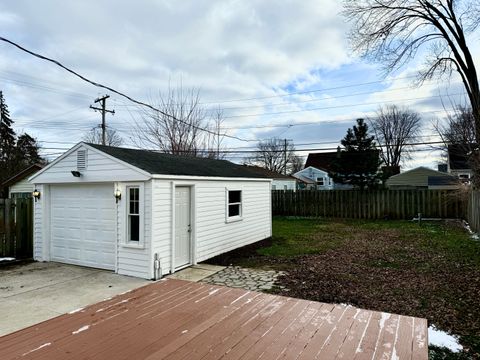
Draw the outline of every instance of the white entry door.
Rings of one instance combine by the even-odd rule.
[[[113,195],[113,184],[98,184],[84,185],[77,184],[73,185],[51,185],[51,260],[59,262],[112,270],[115,270],[116,228],[116,209]]]
[[[190,194],[190,187],[176,187],[175,190],[175,268],[179,268],[191,264],[191,217]]]

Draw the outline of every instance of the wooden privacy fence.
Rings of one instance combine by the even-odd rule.
[[[397,219],[411,219],[421,213],[423,218],[466,218],[467,200],[459,195],[457,191],[431,190],[381,190],[375,191],[341,190],[321,191],[311,190],[289,191],[272,191],[272,210],[274,215],[293,216],[331,217],[369,219],[380,219],[384,218]]]
[[[33,199],[0,199],[0,257],[13,257],[19,259],[33,257]]]
[[[477,232],[480,231],[480,191],[476,190],[471,192],[469,197],[468,204],[467,216],[467,220],[472,230]]]

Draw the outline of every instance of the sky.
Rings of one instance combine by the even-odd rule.
[[[94,81],[107,85],[142,101],[153,102],[170,87],[199,88],[202,103],[208,114],[222,108],[224,119],[222,126],[225,133],[243,140],[225,139],[223,145],[230,150],[253,150],[258,140],[276,137],[292,140],[302,156],[306,156],[310,149],[334,149],[358,117],[372,117],[379,106],[392,104],[406,106],[422,115],[422,141],[439,141],[432,124],[442,121],[454,102],[465,102],[464,90],[457,77],[426,82],[420,87],[415,84],[415,74],[422,64],[422,58],[416,59],[403,68],[386,76],[379,65],[363,60],[351,51],[347,36],[350,26],[341,15],[341,0],[194,0],[184,1],[164,0],[135,2],[123,0],[84,1],[22,0],[12,1],[0,0],[0,35],[36,52],[55,59]],[[119,96],[85,83],[52,64],[33,57],[5,43],[0,43],[0,88],[3,92],[17,133],[27,132],[38,140],[42,147],[42,154],[51,160],[81,140],[86,133],[101,122],[100,114],[89,108],[97,97],[108,94],[107,107],[115,110],[115,116],[107,115],[107,125],[122,136],[126,146],[133,146],[135,122],[141,111],[136,105]],[[441,159],[441,153],[430,146],[421,146],[402,165],[403,170],[419,166],[435,167]],[[476,35],[471,47],[476,59],[480,59],[480,45]],[[241,162],[244,154],[229,154],[229,160]]]

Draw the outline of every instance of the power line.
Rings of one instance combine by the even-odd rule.
[[[329,101],[333,99],[352,97],[362,95],[367,95],[371,94],[391,92],[408,89],[412,89],[411,85],[410,86],[402,87],[384,90],[377,90],[347,94],[343,95],[334,96],[330,96],[327,98],[320,98],[298,101],[291,101],[288,103],[278,103],[270,104],[266,103],[261,105],[241,106],[233,107],[224,107],[220,108],[214,107],[209,108],[206,110],[218,111],[218,110],[222,111],[259,108],[267,107],[289,106],[308,103],[324,101]],[[136,105],[124,103],[116,106],[123,107],[131,107]],[[426,86],[437,85],[435,84],[429,84]],[[182,104],[173,104],[179,106]]]
[[[257,97],[238,99],[227,100],[214,102],[204,102],[199,104],[217,104],[233,102],[239,102],[257,100],[267,99],[272,98],[285,97],[293,95],[298,95],[318,92],[356,87],[360,86],[369,85],[380,83],[384,83],[386,80],[377,80],[379,81],[374,81],[347,85],[335,87],[318,89],[305,91],[291,92],[285,94]],[[410,76],[401,77],[395,78],[391,78],[388,80],[400,80],[413,78],[418,76],[416,75],[412,75]]]
[[[384,100],[380,102],[361,103],[344,105],[333,106],[325,107],[319,107],[307,109],[292,110],[288,111],[272,112],[252,114],[245,114],[226,116],[224,117],[225,119],[230,118],[251,117],[270,115],[279,115],[284,114],[304,112],[308,112],[320,110],[325,110],[342,108],[371,105],[377,105],[386,103],[391,102],[412,101],[428,99],[433,98],[438,98],[443,96],[441,95],[432,95],[434,96],[411,98],[407,99],[389,100]],[[451,96],[466,95],[466,93],[454,93],[456,94],[451,94]]]
[[[202,131],[204,131],[213,135],[217,135],[217,133],[208,129],[189,123],[183,120],[177,118],[149,104],[135,99],[113,88],[91,80],[75,71],[67,67],[58,61],[47,57],[29,50],[14,42],[3,37],[0,37],[0,40],[5,42],[33,56],[38,58],[52,63],[58,66],[68,72],[84,81],[89,83],[97,87],[105,89],[122,97],[130,101],[139,105],[144,106],[161,114],[175,121],[177,121],[196,129]],[[246,142],[253,141],[251,140],[243,139],[239,137],[226,134],[223,134],[223,136],[237,140]]]

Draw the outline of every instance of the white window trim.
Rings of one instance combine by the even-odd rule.
[[[145,212],[144,183],[129,183],[125,184],[124,193],[125,195],[122,194],[122,200],[125,199],[124,204],[124,239],[122,247],[128,248],[145,249],[144,232]],[[129,211],[129,188],[139,188],[139,241],[130,241],[128,237],[129,237],[128,221]]]
[[[242,188],[225,188],[225,222],[228,223],[236,222],[244,220],[243,219],[243,208],[244,196],[244,192]],[[240,191],[241,193],[240,210],[240,214],[241,215],[229,217],[228,215],[229,211],[228,205],[229,207],[229,191]]]

